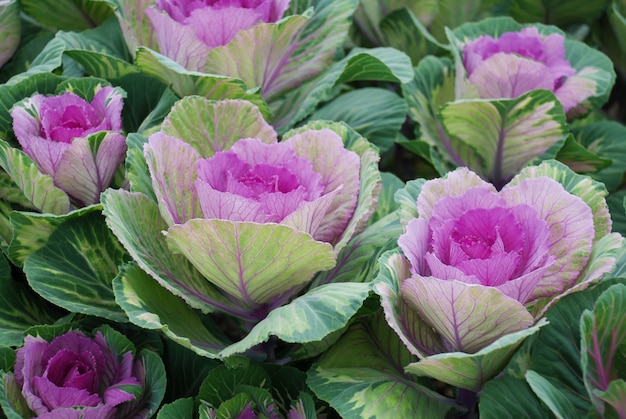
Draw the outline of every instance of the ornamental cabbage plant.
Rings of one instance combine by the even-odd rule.
[[[482,383],[496,374],[523,339],[530,333],[549,307],[565,295],[582,290],[611,270],[615,263],[615,254],[623,239],[618,233],[611,233],[611,222],[604,197],[606,193],[602,185],[569,171],[564,165],[551,161],[525,169],[500,191],[464,167],[451,172],[444,178],[423,182],[412,209],[409,197],[401,216],[407,225],[397,242],[406,260],[398,252],[380,261],[388,270],[378,287],[387,320],[411,352],[423,360],[405,368],[408,372],[435,377],[462,388],[479,389]],[[454,368],[452,359],[465,364]]]
[[[605,103],[616,77],[610,60],[602,53],[580,42],[564,38],[565,34],[556,27],[537,24],[522,25],[508,18],[492,18],[476,23],[467,23],[447,32],[454,60],[430,56],[423,59],[415,69],[415,80],[403,86],[403,92],[409,104],[409,114],[420,126],[420,139],[437,151],[430,156],[442,175],[450,167],[466,166],[500,189],[526,165],[555,157],[566,141],[569,133],[568,121],[587,113]]]
[[[5,150],[5,157],[0,163],[22,189],[26,196],[37,209],[45,212],[64,213],[75,207],[87,206],[99,202],[101,192],[109,187],[116,172],[123,161],[126,150],[125,137],[121,134],[122,125],[121,114],[123,103],[123,94],[118,88],[98,85],[94,90],[91,101],[69,91],[51,96],[36,94],[15,105],[11,111],[14,132],[22,149]],[[51,208],[41,204],[31,192],[32,185],[22,179],[22,173],[28,171],[38,171],[33,177],[53,179],[53,185],[48,186],[66,193],[65,199],[61,199]]]
[[[163,396],[163,388],[155,391],[151,382],[154,376],[165,374],[163,364],[155,354],[144,351],[139,355],[135,353],[133,346],[121,335],[107,327],[99,330],[91,337],[78,330],[73,330],[47,340],[40,336],[27,335],[22,346],[17,351],[13,373],[3,374],[0,386],[3,410],[8,417],[16,417],[60,418],[147,418],[153,415]]]
[[[513,99],[533,90],[548,90],[556,96],[568,116],[573,117],[588,111],[592,106],[606,101],[606,92],[616,78],[608,64],[608,58],[580,42],[566,39],[565,34],[555,27],[536,24],[522,26],[507,18],[495,18],[476,23],[468,23],[448,33],[458,69],[456,73],[456,99],[482,98],[487,99]]]
[[[356,0],[317,1],[303,5],[295,3],[290,9],[290,0],[241,0],[197,1],[143,0],[139,1],[117,0],[116,14],[129,49],[136,57],[136,63],[144,71],[170,84],[179,95],[199,94],[217,99],[233,96],[215,96],[220,93],[196,84],[198,78],[205,80],[210,86],[244,82],[247,89],[259,88],[263,98],[270,103],[299,88],[328,68],[347,37],[352,15],[358,4]],[[234,90],[238,86],[229,85]]]
[[[131,181],[131,192],[110,189],[103,194],[104,213],[109,226],[142,269],[151,275],[158,283],[193,307],[205,312],[216,311],[229,314],[244,321],[242,330],[244,334],[276,308],[285,304],[306,287],[316,273],[334,267],[338,253],[354,235],[362,230],[374,208],[380,185],[380,176],[376,167],[377,153],[360,137],[350,141],[347,149],[342,136],[329,125],[309,126],[286,134],[280,143],[272,127],[264,121],[258,109],[249,102],[239,100],[211,101],[196,96],[178,101],[163,124],[162,130],[151,135],[142,148],[151,185]]]

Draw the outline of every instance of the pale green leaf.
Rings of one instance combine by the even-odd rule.
[[[204,357],[217,358],[218,351],[227,345],[228,341],[222,334],[213,327],[208,328],[212,322],[201,313],[191,308],[181,299],[170,293],[158,284],[154,279],[144,272],[135,263],[129,263],[122,267],[119,275],[112,281],[116,300],[126,313],[132,323],[145,329],[161,331],[170,339]]]
[[[115,301],[111,284],[118,271],[118,265],[129,259],[124,249],[107,227],[100,212],[91,212],[78,217],[70,219],[58,226],[50,236],[46,244],[28,256],[24,262],[24,271],[31,287],[44,298],[70,311],[98,316],[121,322],[127,321],[127,317]]]
[[[486,382],[501,372],[514,354],[524,341],[528,337],[539,331],[539,329],[548,322],[540,321],[536,325],[524,330],[503,336],[488,346],[473,354],[457,352],[443,353],[430,356],[408,365],[405,369],[408,373],[420,376],[428,376],[460,388],[479,391]]]
[[[346,326],[348,322],[361,306],[371,290],[371,285],[367,283],[335,283],[321,286],[310,291],[286,305],[272,310],[265,319],[255,325],[246,337],[240,341],[224,349],[219,355],[226,356],[242,353],[260,343],[267,341],[273,335],[285,342],[296,343],[316,342],[321,340],[330,334]]]

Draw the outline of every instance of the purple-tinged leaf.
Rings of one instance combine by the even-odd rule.
[[[262,22],[246,30],[240,31],[229,44],[212,50],[209,54],[206,64],[201,71],[208,73],[221,74],[242,79],[249,88],[260,87],[264,98],[269,102],[313,79],[330,65],[336,50],[342,45],[348,32],[351,16],[357,4],[355,0],[322,0],[317,3],[313,15],[297,16],[290,16],[277,23],[268,23]]]
[[[195,31],[191,26],[180,23],[172,19],[165,13],[159,11],[152,7],[147,7],[144,12],[150,21],[158,47],[159,52],[183,66],[183,67],[192,71],[200,71],[208,56],[209,48],[199,39],[195,36]]]
[[[598,392],[606,392],[613,381],[619,380],[623,381],[626,377],[626,354],[623,349],[626,345],[626,286],[622,284],[616,284],[604,291],[596,301],[593,311],[585,310],[581,318],[581,363],[585,385],[597,410],[602,414],[605,410],[604,403]]]
[[[120,273],[113,281],[113,288],[117,302],[127,314],[130,321],[134,324],[145,329],[160,331],[171,340],[187,348],[204,357],[217,358],[217,353],[230,343],[227,338],[209,326],[214,326],[209,317],[204,315],[190,307],[186,302],[170,293],[134,263],[127,263],[120,268]]]
[[[186,258],[179,255],[172,254],[167,245],[166,240],[162,232],[168,229],[168,225],[162,217],[156,204],[143,194],[109,189],[102,194],[101,199],[104,214],[108,225],[141,268],[152,276],[162,286],[175,295],[180,297],[189,305],[206,313],[217,310],[225,311],[244,316],[246,311],[235,305],[217,289],[207,282],[197,270],[190,264]]]
[[[431,180],[421,188],[417,202],[418,216],[429,220],[432,216],[435,205],[442,199],[449,196],[452,197],[464,194],[469,188],[476,187],[482,187],[494,192],[497,190],[491,184],[486,182],[467,168],[463,168],[448,173],[445,178]]]
[[[213,101],[195,96],[188,96],[176,103],[162,124],[161,130],[168,135],[182,140],[188,143],[204,158],[212,157],[217,151],[228,150],[238,139],[249,138],[256,138],[265,143],[277,143],[277,135],[273,128],[265,121],[258,107],[247,101],[241,100],[229,100]]]
[[[72,207],[68,196],[65,192],[55,186],[52,177],[41,172],[34,161],[20,150],[9,145],[6,141],[0,140],[0,165],[22,191],[31,204],[40,211],[56,214],[64,214],[70,211]]]
[[[418,312],[412,309],[405,300],[400,297],[400,288],[403,281],[410,277],[409,264],[397,250],[383,254],[379,260],[380,272],[375,281],[375,290],[381,298],[381,304],[384,310],[386,320],[389,325],[396,333],[411,353],[421,358],[447,351],[440,337],[426,321],[420,317]]]
[[[565,118],[560,104],[549,91],[531,91],[515,99],[503,100],[481,100],[459,101],[446,104],[441,110],[441,120],[446,133],[465,145],[454,150],[464,164],[474,171],[493,182],[499,187],[510,180],[521,168],[546,152],[553,146],[565,138]],[[480,161],[480,166],[476,167],[473,161]]]
[[[76,202],[82,206],[99,203],[100,193],[109,187],[117,169],[124,160],[126,145],[124,136],[114,132],[100,132],[84,138],[75,138],[70,145],[66,148],[58,162],[54,176],[55,185],[63,190]]]
[[[255,309],[301,287],[310,281],[314,273],[332,268],[336,263],[332,245],[313,240],[311,236],[286,226],[275,224],[262,224],[213,219],[194,219],[183,224],[170,227],[167,233],[167,242],[174,252],[183,254],[204,276],[209,282],[235,298],[247,309]]]
[[[427,376],[460,388],[479,391],[485,383],[501,372],[527,337],[531,336],[548,322],[541,321],[530,328],[503,336],[488,346],[473,354],[457,352],[443,353],[427,357],[406,366],[405,372],[419,376]]]
[[[157,132],[149,137],[148,143],[144,145],[144,154],[152,179],[152,185],[156,195],[161,214],[168,225],[181,224],[193,218],[201,217],[202,213],[194,184],[197,176],[195,166],[200,157],[197,151],[185,142],[176,138],[171,137],[161,132]]]
[[[556,259],[553,266],[539,283],[534,292],[534,297],[551,296],[558,294],[574,285],[579,275],[586,265],[590,256],[594,237],[594,232],[591,209],[582,199],[567,192],[559,182],[544,178],[527,178],[512,186],[508,184],[499,194],[511,205],[527,204],[537,209],[539,218],[547,222],[550,233],[549,251]]]
[[[589,177],[575,173],[562,163],[551,160],[541,162],[539,165],[525,167],[506,187],[511,187],[516,185],[526,178],[538,178],[544,176],[551,178],[560,183],[567,192],[573,195],[580,197],[591,209],[593,215],[594,233],[593,241],[597,241],[611,232],[612,223],[605,197],[607,193],[606,189],[602,183],[593,180]]]
[[[479,351],[502,336],[527,329],[534,323],[534,319],[521,303],[505,295],[495,288],[476,285],[470,285],[454,280],[445,280],[414,275],[404,281],[400,289],[400,297],[406,300],[410,306],[415,311],[440,334],[449,351],[472,353]]]
[[[355,152],[345,149],[341,137],[330,129],[302,132],[289,138],[286,142],[293,145],[297,155],[313,163],[314,171],[322,175],[321,181],[325,193],[341,188],[321,223],[321,228],[313,235],[318,240],[334,243],[345,229],[355,210],[358,198],[360,186],[360,158]]]

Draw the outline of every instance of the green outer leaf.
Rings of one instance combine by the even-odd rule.
[[[430,26],[430,31],[435,37],[443,42],[446,40],[445,32],[445,28],[455,28],[466,22],[478,21],[494,14],[498,14],[498,10],[490,10],[497,7],[502,8],[508,6],[507,3],[500,0],[468,0],[461,2],[457,0],[437,0],[438,12]]]
[[[322,357],[319,363],[309,370],[307,382],[318,397],[326,401],[344,418],[394,417],[443,417],[452,408],[452,403],[403,373],[402,367],[414,359],[391,329],[387,325],[381,313],[363,321],[353,324],[348,330]]]
[[[448,137],[438,117],[439,109],[444,105],[455,100],[455,75],[452,61],[446,58],[440,58],[432,56],[428,56],[421,60],[414,70],[414,78],[401,85],[403,94],[407,101],[409,117],[418,123],[420,134],[418,139],[425,142],[431,146],[436,147],[443,153],[447,160],[461,166],[463,163],[456,151],[462,147],[464,143],[459,143],[457,139]],[[442,176],[450,169],[444,167],[431,156],[433,152],[429,150],[429,156],[423,156],[435,166]],[[403,145],[414,152],[410,146],[415,142],[410,140]]]
[[[126,172],[126,176],[130,184],[130,191],[141,193],[147,197],[156,204],[157,200],[152,184],[152,179],[143,152],[144,146],[147,142],[147,138],[137,133],[131,133],[126,137],[127,151],[125,160]]]
[[[218,408],[223,403],[227,401],[237,394],[242,392],[240,386],[249,386],[269,390],[271,384],[267,374],[260,365],[250,362],[243,365],[232,367],[222,364],[211,370],[201,385],[196,401],[202,401],[207,403],[214,408]]]
[[[505,418],[528,419],[532,419],[549,417],[549,413],[524,380],[517,379],[505,374],[504,376],[490,380],[484,386],[480,394],[479,405],[480,417],[483,419],[500,419]]]
[[[134,263],[129,263],[122,266],[119,275],[112,281],[116,300],[128,316],[129,320],[134,324],[145,329],[162,331],[169,339],[202,356],[210,358],[218,358],[217,352],[228,344],[227,339],[213,328],[209,329],[206,325],[211,323],[202,314],[188,306],[183,300],[175,296],[159,285],[154,279],[144,272]]]
[[[424,179],[415,179],[407,182],[405,187],[396,192],[395,199],[399,207],[398,214],[401,223],[405,228],[411,219],[420,217],[417,210],[417,199],[426,180]]]
[[[63,60],[62,58],[65,47],[65,43],[59,39],[55,38],[48,42],[42,50],[32,61],[29,65],[27,71],[19,73],[14,75],[7,81],[6,85],[17,85],[35,75],[46,74],[53,72],[63,65]]]
[[[510,179],[525,165],[548,150],[552,146],[565,139],[565,118],[561,104],[550,91],[536,90],[527,93],[516,99],[504,100],[482,100],[460,101],[445,104],[441,110],[441,121],[448,135],[455,138],[470,147],[453,148],[465,164],[472,170],[492,181],[497,185],[502,185]],[[474,167],[473,162],[477,160],[476,154],[481,162],[480,167]]]
[[[218,75],[214,75],[188,71],[172,60],[156,52],[144,47],[139,47],[136,52],[135,64],[146,74],[156,78],[166,84],[179,96],[199,95],[211,99],[241,99],[248,100],[257,105],[267,120],[271,112],[258,92],[248,90],[244,82],[238,79]]]
[[[162,286],[170,292],[180,297],[193,308],[200,309],[205,313],[219,309],[244,315],[244,311],[235,306],[218,290],[209,283],[190,263],[187,259],[179,255],[172,254],[167,245],[165,237],[162,232],[168,230],[168,225],[161,216],[156,203],[143,194],[109,189],[100,196],[103,207],[103,212],[107,220],[107,224],[140,267],[144,271],[150,274]]]
[[[574,136],[568,134],[566,141],[558,152],[555,158],[564,163],[573,170],[580,173],[581,172],[592,175],[612,165],[612,161],[609,159],[602,158],[586,148],[574,139]],[[594,178],[598,179],[595,175]]]
[[[448,47],[440,43],[430,34],[426,28],[416,17],[410,9],[405,7],[392,12],[383,19],[380,23],[380,29],[384,35],[388,45],[406,53],[411,59],[413,65],[418,65],[421,59],[428,55],[441,55],[445,53]]]
[[[550,409],[557,418],[573,418],[578,416],[576,409],[563,391],[558,388],[535,371],[530,370],[526,372],[526,380],[534,392]]]
[[[163,405],[159,410],[156,419],[188,419],[194,417],[194,401],[192,397],[185,398],[180,398],[170,403]]]
[[[319,103],[328,101],[335,96],[335,87],[340,84],[355,81],[363,81],[367,80],[397,83],[408,83],[413,77],[409,56],[393,48],[378,48],[368,49],[354,48],[347,56],[340,61],[335,63],[322,75],[309,84],[303,89],[294,92],[291,96],[287,95],[283,101],[273,103],[272,108],[275,113],[271,124],[281,133],[292,127],[312,113]]]
[[[579,413],[575,417],[584,417],[592,408],[587,390],[584,385],[581,367],[581,352],[580,317],[585,309],[591,309],[601,293],[615,283],[624,283],[624,279],[605,279],[593,288],[567,296],[552,307],[546,314],[549,325],[542,328],[530,348],[529,354],[520,362],[524,370],[529,369],[539,372],[556,387],[565,391]]]
[[[26,402],[21,394],[21,390],[17,385],[13,379],[13,374],[8,374],[0,370],[0,405],[4,414],[5,414],[7,419],[22,419],[25,417],[32,416],[33,412],[29,410]],[[8,386],[7,384],[7,378],[11,377]]]
[[[71,208],[68,195],[60,189],[54,186],[53,180],[51,176],[41,173],[33,160],[20,150],[16,148],[11,147],[6,141],[0,140],[0,165],[11,177],[34,207],[41,211],[56,214],[63,214],[69,212]]]
[[[405,182],[403,181],[393,173],[385,172],[381,172],[382,186],[380,194],[378,198],[376,209],[370,220],[370,225],[385,217],[398,209],[399,205],[395,199],[395,194],[406,186]]]
[[[598,398],[597,391],[604,392],[608,390],[611,382],[619,378],[626,379],[626,354],[622,351],[626,346],[626,285],[617,284],[612,286],[602,293],[594,304],[593,311],[585,310],[582,315],[580,323],[581,343],[581,364],[585,386],[597,410],[601,413],[605,409],[603,400]]]
[[[238,353],[242,353],[260,343],[267,341],[273,335],[286,342],[293,343],[303,343],[320,341],[331,333],[344,327],[361,306],[371,290],[371,285],[367,283],[335,283],[321,286],[310,291],[286,305],[272,310],[265,319],[255,325],[245,338],[221,351],[220,355],[226,357]]]
[[[20,0],[20,3],[25,12],[34,18],[40,23],[51,28],[63,30],[74,30],[79,31],[99,25],[105,20],[112,15],[112,11],[103,3],[97,1],[83,0]]]
[[[4,257],[0,257],[0,342],[7,346],[22,346],[24,331],[30,327],[40,324],[52,323],[64,314],[41,298],[23,283],[12,278],[10,266]],[[0,370],[3,365],[0,361]]]
[[[581,126],[572,127],[572,133],[577,141],[589,151],[604,159],[608,159],[612,161],[610,166],[590,175],[594,179],[603,183],[610,192],[616,190],[622,182],[623,175],[626,170],[626,151],[621,143],[626,134],[626,129],[623,125],[613,121],[601,121],[595,123],[585,124]]]
[[[64,222],[53,232],[45,245],[27,257],[24,263],[24,271],[31,286],[35,291],[48,300],[71,311],[98,316],[120,322],[127,322],[127,317],[115,302],[111,282],[118,272],[117,266],[128,259],[126,252],[107,227],[99,212],[91,212]]]
[[[428,376],[460,388],[469,389],[478,392],[486,382],[501,372],[519,347],[527,337],[532,335],[548,322],[539,321],[536,325],[524,330],[506,335],[474,354],[469,354],[458,352],[445,353],[429,356],[409,365],[405,369],[407,373],[414,374],[418,376]]]
[[[167,359],[165,366],[168,384],[165,399],[167,401],[173,400],[184,397],[193,397],[197,395],[201,384],[204,380],[209,371],[219,365],[218,361],[205,356],[201,356],[171,339],[166,339],[164,343],[164,358]],[[129,268],[136,269],[126,265],[122,270]],[[116,286],[118,279],[114,280],[114,287]],[[153,282],[155,281],[147,276],[146,278]],[[125,278],[120,280],[129,283]],[[190,310],[186,307],[183,312]]]
[[[318,109],[311,115],[310,120],[324,120],[343,121],[373,144],[377,146],[381,153],[389,149],[394,143],[395,138],[405,120],[407,109],[406,102],[392,91],[375,87],[367,87],[349,92],[338,97],[329,103]]]
[[[330,269],[336,265],[336,257],[332,246],[328,243],[316,241],[309,234],[285,225],[271,223],[263,224],[252,222],[236,222],[218,219],[192,219],[183,224],[174,225],[169,228],[166,240],[172,252],[183,254],[206,279],[221,290],[231,295],[247,310],[253,310],[265,304],[272,304],[276,299],[293,291],[308,283],[316,272]]]
[[[148,418],[153,416],[157,411],[163,399],[166,389],[166,375],[163,361],[160,356],[153,352],[148,350],[142,350],[138,355],[146,372],[146,376],[143,395],[140,397],[139,408],[142,417]]]
[[[211,157],[218,151],[226,151],[237,141],[244,138],[256,138],[266,143],[272,143],[277,142],[277,134],[271,126],[266,123],[258,107],[248,101],[240,100],[228,100],[214,101],[198,96],[187,96],[176,103],[162,123],[161,130],[168,135],[182,140],[194,147],[203,159]]]
[[[82,215],[101,208],[99,205],[96,205],[76,210],[64,215],[57,216],[49,214],[42,214],[31,212],[25,212],[15,211],[10,214],[10,221],[11,227],[14,233],[13,238],[9,245],[7,253],[12,262],[18,266],[23,266],[24,260],[32,253],[45,245],[53,231],[66,220]]]
[[[609,0],[603,0],[590,2],[583,0],[513,0],[510,5],[510,16],[521,22],[544,22],[565,28],[573,24],[580,23],[588,23],[598,18],[606,9],[609,4]]]

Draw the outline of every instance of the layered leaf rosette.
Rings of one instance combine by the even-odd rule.
[[[12,374],[1,372],[0,393],[0,402],[7,417],[70,418],[148,418],[154,414],[163,397],[164,386],[154,388],[154,377],[163,377],[165,373],[163,363],[155,353],[144,351],[137,355],[132,344],[122,335],[107,327],[103,327],[91,337],[78,330],[73,330],[48,339],[38,336],[26,335],[23,346],[18,348]]]
[[[0,164],[24,194],[29,204],[39,211],[63,214],[74,208],[99,203],[100,193],[110,186],[114,176],[123,161],[126,150],[125,136],[121,134],[122,122],[123,92],[115,87],[98,85],[84,98],[70,91],[64,91],[52,96],[36,94],[15,105],[11,111],[14,133],[22,149],[12,148],[7,142],[2,142]]]
[[[133,192],[108,190],[103,196],[104,212],[110,227],[142,269],[149,273],[158,283],[193,307],[205,312],[218,311],[232,315],[245,322],[244,331],[266,317],[274,309],[285,304],[305,287],[316,273],[334,267],[338,253],[356,232],[361,231],[374,208],[381,178],[376,169],[377,153],[361,138],[355,138],[352,146],[346,148],[342,135],[326,126],[304,128],[289,133],[278,143],[276,133],[262,118],[257,107],[248,102],[235,100],[214,102],[197,97],[189,97],[178,102],[164,122],[161,131],[150,135],[143,148],[151,185],[130,181]]]
[[[403,207],[399,214],[406,224],[398,243],[404,257],[398,251],[381,258],[382,279],[378,286],[387,320],[411,352],[423,360],[405,367],[407,371],[419,375],[429,375],[459,387],[475,390],[498,372],[524,338],[536,330],[538,322],[549,307],[565,295],[585,288],[611,270],[615,263],[615,255],[623,240],[619,234],[611,232],[611,222],[604,197],[606,193],[602,185],[575,174],[559,163],[551,161],[525,169],[500,191],[466,168],[451,172],[446,177],[412,185],[400,195]],[[411,206],[410,190],[420,192]]]
[[[409,103],[409,114],[420,126],[420,139],[433,149],[429,157],[443,175],[447,166],[465,166],[500,188],[508,182],[526,165],[542,160],[554,158],[569,134],[567,122],[604,104],[615,81],[615,74],[610,61],[604,54],[578,41],[567,39],[564,33],[555,27],[536,24],[522,25],[508,18],[491,18],[475,23],[468,23],[446,33],[450,43],[453,60],[430,56],[423,59],[415,69],[415,80],[403,86],[403,92]]]
[[[294,4],[290,9],[290,0],[210,1],[193,1],[147,0],[139,1],[117,0],[116,14],[130,50],[136,57],[136,62],[144,71],[172,84],[178,94],[199,94],[207,96],[204,83],[224,85],[230,83],[228,77],[244,83],[248,89],[259,88],[265,100],[271,102],[296,89],[315,77],[330,65],[336,51],[347,37],[351,17],[358,2],[353,0],[315,1],[312,9],[305,5]]]

